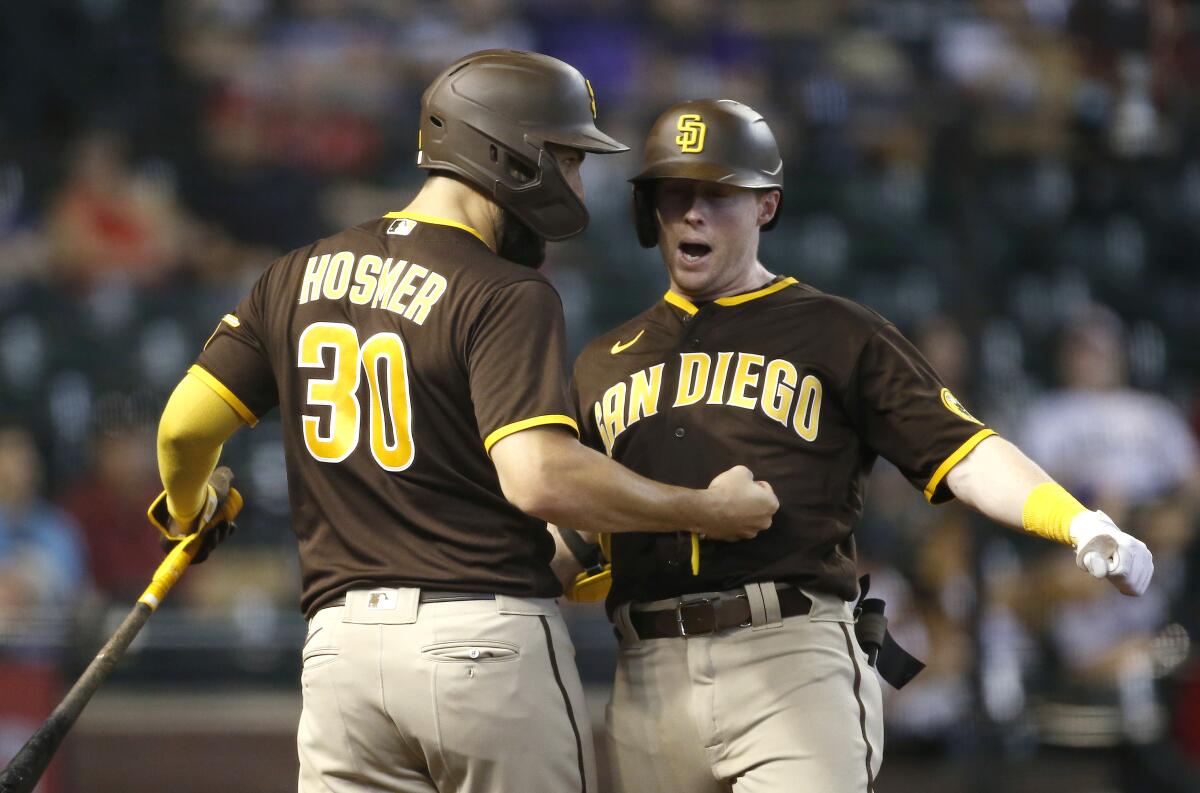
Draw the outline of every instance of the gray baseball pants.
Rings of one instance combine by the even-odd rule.
[[[628,604],[614,615],[622,637],[614,690],[606,713],[608,749],[617,793],[871,793],[882,760],[883,734],[881,687],[855,637],[851,606],[837,598],[805,591],[814,600],[811,613],[781,619],[755,614],[752,626],[691,638],[638,639],[626,616]],[[656,610],[679,602],[672,600],[647,604]],[[769,599],[775,591],[772,585],[762,585],[762,595]],[[777,602],[764,611],[778,614]]]
[[[420,604],[418,589],[353,590],[344,605],[322,609],[311,618],[302,657],[303,708],[298,733],[299,793],[576,793],[596,793],[592,736],[570,639],[554,600],[513,598]]]

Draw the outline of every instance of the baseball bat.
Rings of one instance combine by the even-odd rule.
[[[130,644],[196,555],[205,532],[201,530],[192,534],[175,546],[158,567],[150,583],[130,612],[48,718],[27,741],[0,775],[0,793],[32,793],[56,751],[86,705],[123,656]],[[216,520],[233,520],[243,507],[242,497],[236,489],[230,488]]]

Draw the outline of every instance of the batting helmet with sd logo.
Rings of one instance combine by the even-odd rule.
[[[546,144],[551,143],[595,153],[625,152],[629,148],[595,127],[596,107],[591,85],[576,68],[550,56],[514,50],[485,50],[465,56],[444,70],[422,95],[418,165],[425,169],[449,171],[470,182],[545,240],[561,240],[581,232],[586,227],[589,213],[564,178]]]
[[[654,123],[645,145],[642,171],[632,178],[635,223],[640,244],[648,248],[657,244],[658,233],[653,204],[653,182],[660,179],[673,178],[720,183],[752,189],[778,189],[781,193],[780,204],[773,218],[763,226],[763,230],[771,230],[778,220],[782,206],[782,162],[775,138],[763,117],[748,106],[731,99],[687,101],[669,108]]]

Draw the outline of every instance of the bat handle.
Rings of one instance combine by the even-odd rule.
[[[176,544],[157,569],[150,584],[139,598],[138,603],[148,606],[151,611],[156,610],[169,591],[183,574],[197,553],[202,539],[202,533],[197,532]]]

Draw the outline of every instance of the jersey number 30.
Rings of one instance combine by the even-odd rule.
[[[367,379],[367,398],[370,410],[370,450],[376,462],[387,471],[403,471],[412,463],[415,452],[412,433],[406,350],[400,335],[388,332],[377,333],[360,345],[356,328],[344,323],[315,322],[304,330],[299,339],[298,367],[325,369],[324,350],[333,349],[330,379],[313,378],[308,381],[306,401],[309,406],[322,405],[330,409],[326,433],[321,433],[321,416],[304,413],[302,417],[305,445],[314,458],[323,462],[340,462],[346,459],[360,443],[361,407],[357,394],[364,371]]]

